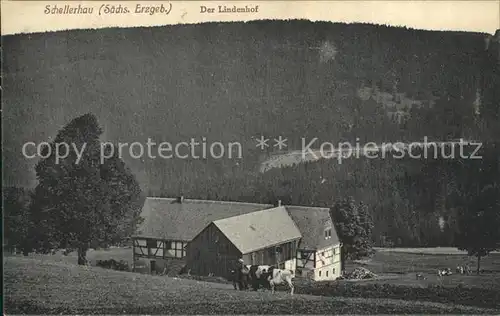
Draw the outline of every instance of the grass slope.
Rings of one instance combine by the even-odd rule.
[[[378,252],[401,253],[413,254],[434,255],[442,254],[443,255],[457,255],[466,256],[466,251],[458,250],[457,248],[449,247],[436,247],[424,248],[426,247],[418,248],[387,248],[373,247]],[[500,251],[494,251],[490,254],[500,254]]]
[[[238,292],[233,290],[230,285],[203,282],[106,270],[92,267],[80,267],[67,263],[33,258],[8,257],[4,259],[5,275],[5,302],[7,314],[40,314],[44,313],[87,314],[221,314],[248,313],[271,314],[305,314],[350,313],[363,314],[386,313],[398,314],[407,313],[488,313],[493,313],[494,310],[481,308],[425,302],[412,302],[390,299],[374,299],[338,297],[332,298],[307,295],[296,295],[292,297],[287,293],[279,292],[272,296],[269,292]]]
[[[359,266],[367,268],[382,277],[382,280],[370,281],[363,281],[363,283],[379,283],[423,287],[430,285],[439,285],[449,287],[454,287],[458,285],[500,290],[500,253],[492,253],[482,259],[481,268],[486,271],[478,276],[474,273],[472,276],[454,275],[438,280],[436,272],[438,268],[450,268],[454,271],[456,266],[468,263],[475,273],[476,262],[476,257],[468,257],[465,253],[452,248],[376,248],[376,252],[371,260],[348,263],[347,270],[351,270],[355,267]],[[123,260],[132,263],[132,248],[112,248],[105,250],[88,250],[87,259],[95,266],[97,260],[106,260],[110,259]],[[77,261],[76,251],[66,256],[59,252],[54,255],[29,255],[31,257],[52,262],[56,261],[75,265]],[[415,280],[415,272],[424,273],[428,280]],[[145,265],[145,261],[139,260],[137,265]]]
[[[369,260],[364,260],[356,261],[355,265],[363,266],[378,274],[396,274],[403,275],[409,273],[413,274],[417,272],[423,273],[432,276],[437,276],[437,269],[450,268],[454,272],[456,267],[460,265],[469,264],[473,271],[476,272],[477,260],[475,257],[470,257],[463,253],[454,253],[448,254],[437,251],[433,253],[429,251],[425,252],[410,252],[383,250],[377,249],[373,257]],[[500,254],[493,253],[481,259],[481,269],[483,272],[479,277],[484,276],[490,277],[493,275],[500,279]],[[496,280],[499,282],[490,285],[500,288],[500,280]],[[447,285],[445,279],[443,285]],[[477,277],[474,272],[474,277]]]

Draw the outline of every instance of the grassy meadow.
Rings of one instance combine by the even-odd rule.
[[[361,265],[379,275],[381,279],[354,281],[319,282],[307,282],[296,280],[296,294],[292,298],[283,288],[273,296],[268,292],[235,292],[230,284],[206,282],[202,281],[108,270],[93,266],[81,267],[76,265],[76,256],[72,254],[65,256],[59,253],[54,255],[8,256],[4,258],[5,276],[5,298],[6,312],[12,314],[41,313],[132,314],[195,314],[199,313],[216,314],[252,313],[269,314],[302,314],[347,313],[366,314],[383,313],[388,314],[423,313],[498,314],[500,310],[500,254],[493,254],[484,258],[482,265],[484,272],[479,275],[453,275],[437,279],[436,268],[453,267],[470,259],[462,253],[446,254],[442,251],[406,252],[401,251],[378,250],[371,260],[348,264],[350,269]],[[89,251],[88,258],[94,266],[96,260],[110,259],[132,261],[132,248],[113,248],[108,250]],[[427,280],[416,280],[415,272],[422,272]]]
[[[269,314],[299,314],[352,313],[361,314],[388,313],[392,314],[413,313],[439,314],[446,313],[489,314],[497,311],[493,308],[470,306],[423,301],[410,301],[388,298],[331,297],[299,294],[292,296],[285,292],[278,292],[273,295],[269,292],[244,292],[234,291],[230,285],[115,271],[92,267],[83,267],[60,261],[41,260],[40,258],[6,257],[4,261],[5,273],[5,305],[7,314],[168,314],[246,314],[250,313]]]

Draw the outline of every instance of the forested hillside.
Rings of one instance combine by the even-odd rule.
[[[373,142],[390,141],[418,141],[425,137],[443,140],[461,138],[498,141],[499,130],[498,111],[499,100],[498,43],[491,41],[489,50],[485,49],[486,34],[424,31],[364,24],[337,24],[303,21],[260,21],[247,23],[216,23],[149,28],[91,30],[3,36],[4,72],[4,180],[6,185],[33,187],[36,183],[33,167],[36,161],[23,158],[21,151],[23,143],[49,141],[61,127],[77,116],[87,113],[95,114],[104,131],[102,141],[146,143],[149,137],[156,142],[168,141],[172,143],[205,137],[207,141],[240,142],[243,146],[243,159],[136,159],[123,157],[147,194],[172,196],[182,193],[187,197],[268,202],[282,198],[284,202],[305,205],[330,205],[337,196],[352,195],[370,204],[376,222],[374,236],[384,234],[403,244],[430,244],[444,242],[436,218],[443,215],[438,197],[444,184],[429,185],[426,181],[436,180],[435,171],[443,166],[431,166],[422,161],[381,159],[373,160],[351,159],[339,165],[331,161],[322,161],[258,174],[259,160],[264,153],[256,148],[252,136],[287,137],[289,149],[299,149],[303,138],[332,142],[347,141]],[[394,109],[386,103],[359,95],[366,87],[391,96],[423,101],[414,106],[398,108],[404,115],[402,120],[393,118]]]
[[[263,21],[248,23],[214,23],[199,25],[183,25],[153,28],[109,29],[9,36],[4,37],[4,94],[6,134],[5,141],[5,179],[9,184],[34,186],[33,163],[21,157],[21,145],[28,141],[39,142],[54,137],[56,130],[77,116],[89,112],[96,114],[105,131],[104,140],[146,143],[148,137],[157,142],[166,141],[175,142],[204,137],[209,141],[240,141],[245,148],[245,158],[255,164],[253,153],[255,143],[249,138],[256,135],[287,136],[289,145],[299,147],[302,137],[333,141],[359,138],[370,141],[415,139],[424,135],[439,137],[471,133],[472,105],[480,79],[481,63],[484,58],[484,34],[422,31],[373,25],[317,23],[306,21]],[[411,119],[401,124],[393,123],[381,106],[374,106],[374,100],[362,101],[357,95],[358,88],[375,85],[383,91],[404,93],[417,99],[437,98],[434,108],[412,109]],[[144,188],[158,189],[162,180],[155,175],[166,174],[169,169],[181,170],[191,162],[179,161],[151,160],[139,161],[128,159]],[[452,108],[455,114],[451,121],[446,108]],[[216,166],[209,170],[218,174],[221,170]]]

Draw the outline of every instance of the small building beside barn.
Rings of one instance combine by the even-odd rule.
[[[239,258],[243,258],[246,264],[271,265],[295,271],[297,246],[302,236],[298,228],[289,215],[285,207],[281,206],[214,221],[205,227],[188,245],[187,250],[186,267],[193,275],[207,275],[211,274],[228,278],[231,270]]]
[[[334,280],[342,275],[341,266],[341,245],[329,209],[325,208],[294,206],[286,206],[288,212],[300,231],[302,236],[297,249],[297,276],[301,276],[318,281],[330,280]]]

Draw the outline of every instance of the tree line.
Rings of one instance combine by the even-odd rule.
[[[184,182],[183,194],[189,198],[242,201],[274,204],[279,200],[286,205],[329,207],[344,245],[343,260],[370,255],[373,245],[418,247],[427,246],[452,246],[464,249],[479,259],[500,246],[500,143],[487,141],[477,153],[482,159],[455,158],[451,159],[439,158],[442,152],[435,156],[432,148],[428,150],[428,158],[418,160],[410,157],[396,158],[389,155],[384,159],[350,158],[339,164],[334,160],[321,160],[271,170],[262,174],[234,169],[228,174],[222,173],[217,177],[199,173],[197,181]],[[8,187],[4,192],[5,235],[7,246],[20,248],[25,254],[34,251],[48,254],[55,249],[78,250],[78,264],[85,264],[87,249],[120,244],[134,233],[141,220],[140,214],[144,196],[132,172],[116,154],[101,164],[99,137],[102,132],[94,115],[86,114],[73,120],[59,132],[52,145],[59,142],[75,143],[80,147],[84,142],[88,145],[79,164],[74,164],[77,157],[74,151],[57,165],[54,154],[38,162],[36,170],[39,183],[33,191]],[[166,189],[166,194],[148,192],[150,196],[172,196],[177,194]],[[475,148],[469,148],[463,153],[470,154]]]

